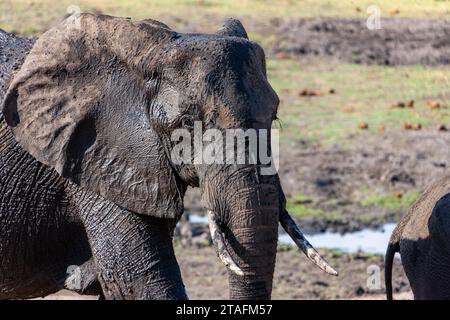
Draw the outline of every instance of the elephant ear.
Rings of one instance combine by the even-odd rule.
[[[62,176],[82,187],[98,194],[131,211],[158,217],[176,218],[183,212],[183,199],[185,188],[172,169],[164,147],[155,128],[151,124],[155,120],[149,110],[158,80],[156,63],[164,45],[175,35],[169,28],[163,28],[152,22],[134,22],[130,20],[82,13],[77,19],[67,20],[39,38],[9,88],[3,104],[3,113],[16,138],[17,142],[39,161],[53,168]]]

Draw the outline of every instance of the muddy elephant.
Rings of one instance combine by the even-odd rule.
[[[38,39],[22,63],[16,59],[21,68],[11,68],[12,79],[3,100],[0,133],[0,271],[0,298],[27,298],[46,295],[65,286],[69,288],[75,275],[67,271],[68,266],[78,266],[79,282],[76,291],[100,290],[106,299],[186,299],[187,295],[173,249],[172,236],[175,225],[183,213],[183,198],[187,187],[200,187],[203,204],[208,213],[210,231],[219,258],[229,269],[230,299],[270,299],[277,247],[278,225],[282,225],[308,257],[326,272],[338,275],[310,245],[286,210],[285,199],[277,173],[262,175],[262,161],[240,163],[233,161],[225,163],[188,161],[198,155],[193,152],[176,162],[172,153],[176,143],[171,137],[179,128],[192,135],[196,124],[222,132],[232,129],[268,130],[276,116],[279,99],[267,81],[264,51],[249,39],[240,21],[230,19],[214,34],[181,34],[154,20],[137,21],[101,15],[81,14],[48,31]]]
[[[403,267],[410,283],[415,299],[450,300],[450,277],[449,273],[450,267],[450,176],[441,179],[429,186],[411,207],[394,230],[387,249],[385,275],[387,298],[392,301],[392,269],[395,252],[400,252]]]

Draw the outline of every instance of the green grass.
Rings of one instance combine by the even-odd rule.
[[[314,202],[311,198],[304,195],[299,194],[294,196],[288,196],[286,200],[287,200],[287,208],[290,214],[299,219],[307,217],[322,218],[330,220],[340,220],[344,217],[340,212],[336,211],[327,211],[314,207]]]
[[[418,192],[407,192],[400,198],[393,194],[372,194],[370,189],[366,189],[364,193],[368,193],[360,203],[361,205],[375,209],[375,211],[366,214],[362,214],[352,218],[364,223],[379,220],[383,223],[384,217],[379,215],[376,209],[397,210],[406,209],[418,198],[419,194]],[[310,197],[300,194],[287,197],[287,208],[290,214],[299,219],[306,218],[315,218],[335,221],[339,221],[347,217],[344,212],[336,211],[326,211],[316,207],[314,199]]]
[[[281,60],[269,59],[268,64],[269,80],[281,98],[281,102],[278,115],[282,123],[281,141],[295,141],[299,139],[319,140],[324,143],[332,143],[343,140],[350,134],[357,134],[362,132],[358,127],[360,120],[369,123],[369,131],[377,133],[379,126],[384,126],[386,131],[403,130],[403,122],[419,123],[425,128],[450,121],[450,109],[430,110],[427,106],[428,101],[433,99],[449,106],[450,67],[434,67],[417,65],[396,67],[374,66],[326,62],[327,61],[304,63],[292,60]],[[316,89],[326,92],[332,87],[337,93],[314,97],[300,97],[299,92],[303,89]],[[401,109],[390,107],[394,102],[415,100],[415,107]]]
[[[379,259],[379,255],[371,253],[362,252],[358,252],[353,255],[353,259],[355,259],[367,261],[378,261]]]
[[[410,192],[405,194],[400,198],[393,194],[374,194],[370,195],[364,200],[361,203],[365,206],[380,208],[391,210],[395,210],[408,208],[418,197],[419,193],[414,192]]]
[[[30,28],[36,29],[32,34],[39,34],[59,21],[65,14],[70,5],[80,6],[81,11],[101,12],[107,14],[119,16],[129,16],[135,18],[151,18],[163,20],[169,19],[175,28],[182,27],[185,20],[197,22],[209,30],[217,27],[211,17],[222,18],[232,16],[240,18],[245,21],[266,22],[272,18],[332,16],[367,18],[369,14],[365,11],[372,4],[379,6],[382,16],[391,16],[393,10],[398,9],[397,16],[410,17],[447,17],[450,13],[450,6],[448,1],[442,0],[398,0],[394,1],[384,0],[276,0],[176,0],[129,0],[125,1],[111,0],[63,0],[59,1],[43,0],[1,0],[0,5],[0,28],[26,35]],[[175,15],[179,19],[172,19]]]

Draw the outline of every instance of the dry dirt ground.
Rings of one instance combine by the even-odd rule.
[[[292,57],[306,57],[335,59],[339,61],[358,64],[395,65],[411,65],[418,64],[431,65],[450,64],[450,19],[398,18],[380,18],[379,29],[368,29],[366,19],[321,17],[316,18],[276,18],[268,19],[265,23],[257,22],[252,19],[244,18],[243,21],[247,30],[251,32],[252,39],[263,45],[269,55],[288,55]],[[216,26],[222,24],[222,19],[214,16],[208,16],[208,26],[179,18],[167,17],[166,21],[169,26],[174,25],[184,31],[191,32],[203,32],[211,26]]]

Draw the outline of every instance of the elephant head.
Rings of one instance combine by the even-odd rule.
[[[197,122],[203,127],[221,132],[232,129],[269,130],[276,116],[279,99],[267,81],[264,52],[258,45],[248,40],[246,31],[238,20],[229,20],[216,34],[208,35],[177,33],[161,23],[151,20],[140,21],[81,13],[77,20],[67,20],[39,38],[10,87],[3,104],[3,113],[19,144],[41,162],[53,168],[61,175],[82,188],[94,192],[124,208],[137,213],[161,218],[178,219],[183,211],[183,198],[187,186],[201,187],[202,203],[208,211],[210,230],[219,257],[229,268],[231,298],[269,298],[271,293],[279,222],[311,260],[328,273],[337,274],[318,254],[306,240],[285,209],[285,198],[277,174],[263,175],[261,163],[203,163],[174,161],[171,155],[175,142],[171,138],[176,129],[184,129],[191,134]],[[261,139],[271,140],[269,135]]]

